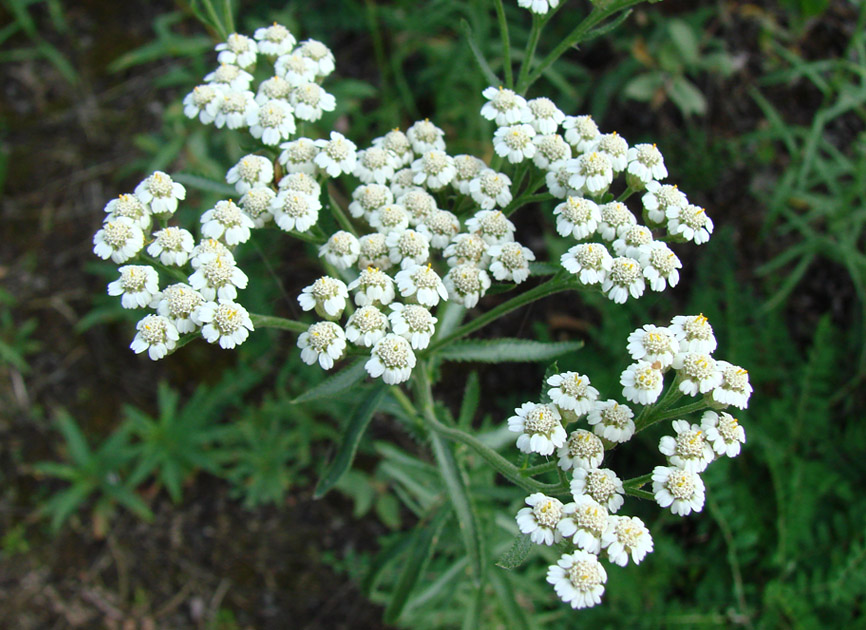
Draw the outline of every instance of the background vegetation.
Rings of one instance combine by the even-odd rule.
[[[707,207],[718,228],[677,289],[626,308],[554,297],[503,320],[497,333],[546,339],[584,339],[587,346],[561,364],[589,373],[602,390],[614,391],[627,333],[643,322],[702,310],[715,326],[722,356],[749,368],[756,393],[743,418],[749,442],[741,457],[709,468],[707,507],[699,518],[679,519],[650,508],[641,513],[655,535],[656,550],[643,565],[616,572],[600,608],[576,614],[560,604],[542,578],[549,559],[536,549],[513,571],[490,567],[486,588],[476,598],[456,522],[431,511],[442,483],[435,465],[417,457],[427,447],[394,402],[374,418],[353,470],[322,500],[312,494],[353,402],[348,397],[293,403],[322,377],[298,363],[293,336],[262,331],[232,354],[197,343],[156,365],[127,351],[133,322],[103,291],[114,268],[94,262],[90,242],[107,200],[159,167],[186,174],[191,213],[224,193],[206,180],[219,180],[241,150],[230,134],[215,135],[183,117],[179,100],[213,64],[214,29],[201,25],[198,2],[3,0],[0,36],[4,97],[0,106],[0,243],[0,616],[20,628],[286,628],[377,628],[388,622],[405,627],[729,627],[781,628],[858,627],[866,594],[866,473],[864,412],[866,264],[863,233],[866,216],[866,10],[849,1],[665,2],[639,7],[620,28],[565,56],[532,90],[555,99],[567,113],[587,112],[631,141],[655,140],[688,197]],[[234,17],[243,32],[276,20],[327,43],[337,53],[338,76],[329,83],[340,108],[321,128],[338,127],[361,145],[386,130],[427,115],[448,132],[449,152],[489,153],[490,128],[477,114],[486,80],[476,67],[470,39],[498,74],[501,62],[495,12],[487,1],[323,0],[317,3],[241,2]],[[446,377],[444,406],[494,446],[511,442],[499,429],[512,408],[534,392],[544,370],[466,365]],[[293,312],[295,295],[317,271],[273,234],[261,234],[241,262],[247,274],[275,281],[244,296],[251,309]],[[466,474],[491,558],[508,550],[521,494],[496,483],[493,472],[469,458]],[[506,0],[516,52],[523,49],[531,16]],[[539,47],[548,51],[573,23],[555,23]],[[528,212],[517,227],[545,238]],[[438,527],[435,555],[426,553],[432,542],[428,518]],[[587,3],[571,1],[565,11],[585,12]],[[655,434],[642,439],[653,450]]]

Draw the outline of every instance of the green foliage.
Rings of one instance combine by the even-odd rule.
[[[473,340],[456,342],[442,350],[438,355],[443,359],[449,361],[474,361],[490,363],[547,361],[558,356],[579,350],[584,344],[580,341],[556,342],[542,342],[529,340],[500,338],[492,341],[477,341]]]
[[[61,0],[4,0],[3,5],[10,14],[13,20],[0,30],[0,46],[10,40],[15,41],[26,40],[29,44],[12,48],[6,47],[0,54],[0,63],[8,63],[34,59],[43,59],[49,62],[62,77],[72,86],[76,86],[81,82],[81,78],[71,62],[60,50],[46,39],[39,24],[31,13],[31,6],[44,4],[47,8],[50,26],[57,35],[66,36],[70,35]]]
[[[32,337],[38,325],[36,318],[30,318],[19,324],[13,318],[12,309],[17,302],[12,294],[0,288],[0,362],[13,367],[23,374],[27,374],[31,370],[26,357],[36,352],[42,347],[41,343]]]

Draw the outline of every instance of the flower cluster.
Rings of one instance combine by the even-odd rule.
[[[648,528],[639,518],[620,514],[629,490],[638,496],[653,496],[658,505],[682,516],[703,510],[705,487],[699,475],[715,458],[737,456],[746,434],[735,417],[721,410],[730,405],[745,409],[752,390],[744,369],[710,358],[717,344],[707,318],[700,316],[676,316],[667,328],[647,324],[628,335],[627,351],[635,362],[622,373],[623,397],[632,404],[645,406],[637,417],[630,406],[612,399],[604,400],[587,375],[576,372],[560,372],[547,377],[545,402],[522,404],[508,420],[508,428],[518,434],[516,446],[523,454],[556,455],[558,468],[571,473],[568,500],[534,492],[516,517],[519,530],[537,544],[553,545],[569,538],[576,548],[548,569],[547,579],[561,599],[577,609],[599,604],[608,575],[601,559],[623,567],[630,559],[638,565],[654,547]],[[636,432],[664,419],[702,410],[699,425],[680,418],[673,421],[674,436],[662,436],[658,447],[669,463],[644,476],[623,482],[612,469],[602,467],[605,452],[631,439]],[[700,403],[671,409],[684,395],[703,395]],[[664,400],[657,404],[668,371],[674,371]],[[652,495],[639,489],[652,481]]]

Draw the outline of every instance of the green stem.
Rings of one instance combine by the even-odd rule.
[[[705,409],[708,407],[705,401],[702,398],[701,400],[676,408],[660,414],[657,416],[650,416],[645,425],[640,429],[644,429],[661,421],[684,416],[691,413]]]
[[[540,63],[536,69],[529,76],[524,89],[528,89],[554,62],[568,50],[585,39],[586,35],[599,24],[615,13],[626,9],[643,1],[644,0],[615,0],[603,8],[596,5],[592,12],[571,31]]]
[[[652,480],[652,473],[648,473],[643,475],[623,481],[623,486],[626,488],[639,489],[641,488]]]
[[[572,287],[570,280],[565,280],[555,277],[505,302],[458,328],[450,334],[431,345],[426,354],[431,354],[437,350],[464,336],[480,329],[504,315],[524,305],[552,294],[564,291]]]
[[[523,475],[533,477],[537,475],[553,471],[558,467],[557,461],[551,461],[546,463],[530,467],[524,468],[520,471]]]
[[[525,477],[520,469],[476,438],[458,429],[446,426],[437,419],[433,408],[432,385],[428,374],[429,366],[424,362],[420,362],[413,373],[416,383],[416,390],[424,419],[430,429],[445,438],[465,445],[473,450],[497,471],[516,485],[530,492],[561,493],[564,489],[558,484],[547,484]]]
[[[330,208],[332,213],[340,226],[346,231],[357,237],[358,235],[350,220],[334,197],[329,186],[328,189],[328,196],[330,204]]]
[[[618,202],[623,203],[634,194],[634,193],[638,191],[630,186],[615,200]]]
[[[529,76],[530,69],[534,60],[534,56],[540,35],[546,20],[543,20],[533,13],[532,18],[533,20],[532,27],[524,55],[516,88],[517,94],[524,95],[528,87],[526,83]]]
[[[211,0],[203,0],[203,3],[208,14],[213,23],[213,26],[222,40],[224,41],[227,39],[228,33],[217,13],[215,8]]]
[[[503,63],[506,87],[513,90],[513,77],[509,31],[502,0],[496,0],[495,4],[503,49]]]
[[[625,488],[625,493],[631,496],[634,496],[638,498],[646,499],[651,501],[655,501],[655,495],[651,492],[638,489],[634,488]]]
[[[273,328],[292,331],[300,333],[308,331],[309,324],[294,320],[273,316],[254,314],[250,313],[250,317],[255,328]]]

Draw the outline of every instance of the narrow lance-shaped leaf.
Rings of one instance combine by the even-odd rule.
[[[532,546],[531,538],[528,535],[520,534],[514,541],[510,548],[497,560],[496,566],[509,570],[519,567],[524,563]]]
[[[546,361],[579,349],[583,346],[583,341],[544,342],[529,340],[504,338],[490,341],[484,340],[473,340],[456,342],[439,351],[438,355],[444,360],[459,361],[474,361],[494,363],[503,362],[523,362]]]
[[[558,362],[554,361],[546,370],[542,381],[540,397],[540,402],[546,404],[552,402],[548,392],[551,387],[547,382],[550,377],[559,373],[560,372]]]
[[[330,490],[350,467],[361,439],[386,389],[385,384],[376,387],[361,403],[352,415],[344,432],[340,448],[335,458],[318,483],[314,493],[314,498],[321,498]]]
[[[473,371],[467,380],[457,422],[458,426],[465,428],[470,426],[477,410],[480,398],[480,385],[477,371]]]
[[[318,399],[331,397],[352,387],[361,381],[366,377],[365,361],[362,359],[331,376],[330,376],[320,383],[302,394],[292,401],[295,404],[302,403]]]

